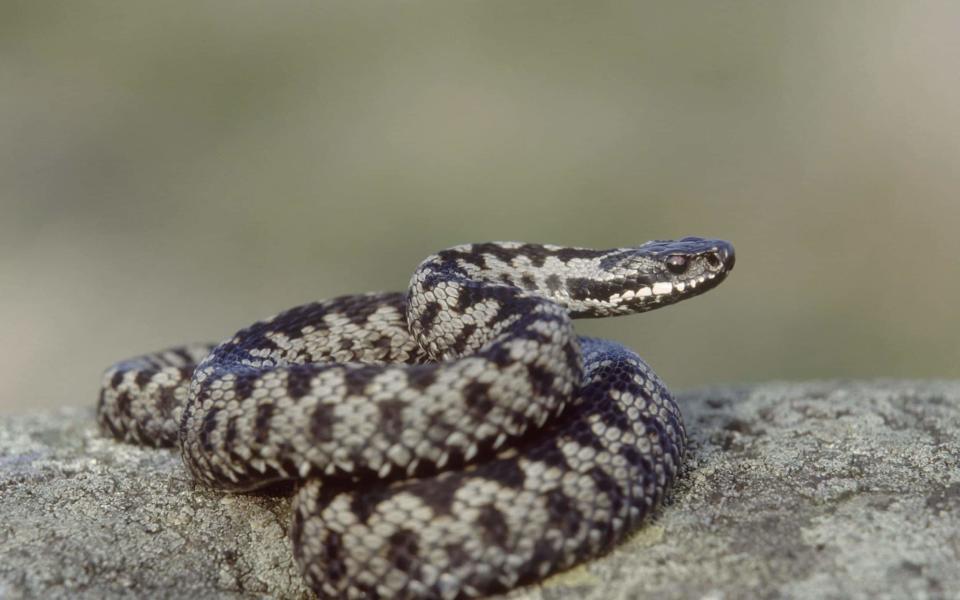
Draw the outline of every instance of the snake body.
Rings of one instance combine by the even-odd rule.
[[[684,453],[685,434],[679,410],[662,382],[635,353],[611,341],[577,337],[570,318],[607,316],[645,311],[705,292],[723,280],[734,264],[733,246],[720,240],[686,238],[608,250],[503,242],[456,246],[429,257],[416,269],[407,292],[352,295],[296,307],[242,330],[221,344],[185,346],[120,362],[104,373],[98,409],[100,427],[118,439],[156,446],[179,446],[187,468],[198,482],[221,490],[248,491],[280,480],[299,480],[291,532],[295,557],[308,584],[321,597],[382,598],[458,598],[489,594],[531,582],[604,551],[637,526],[659,501],[676,475]]]

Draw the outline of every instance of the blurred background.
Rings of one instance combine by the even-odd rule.
[[[654,314],[578,323],[581,332],[614,338],[635,347],[674,388],[776,379],[906,377],[960,377],[958,302],[960,291],[960,2],[499,2],[57,2],[8,0],[0,7],[0,413],[24,412],[66,405],[93,406],[101,370],[118,359],[188,340],[215,340],[285,307],[338,294],[404,287],[414,266],[429,253],[458,242],[509,239],[606,248],[692,234],[730,239],[738,250],[737,268],[725,285],[708,295]]]

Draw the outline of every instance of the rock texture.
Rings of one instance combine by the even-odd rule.
[[[692,443],[686,473],[658,517],[605,557],[508,596],[512,599],[719,598],[761,597],[820,598],[960,598],[960,382],[824,382],[707,389],[679,395]],[[292,561],[287,536],[289,505],[281,490],[271,495],[227,495],[193,487],[174,452],[131,447],[100,436],[88,411],[67,411],[54,415],[6,418],[0,425],[0,598],[112,598],[139,597],[218,598],[310,598]]]

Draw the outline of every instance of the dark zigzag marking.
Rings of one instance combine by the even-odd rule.
[[[476,522],[481,527],[481,534],[486,544],[493,546],[505,547],[509,539],[509,527],[506,518],[502,512],[492,505],[485,505],[480,510]]]
[[[124,371],[118,368],[111,377],[110,383],[110,387],[115,389],[119,387],[123,380],[124,376]]]
[[[567,248],[549,249],[536,244],[523,244],[514,249],[504,247],[494,243],[478,243],[471,246],[469,251],[457,250],[444,251],[439,254],[443,259],[459,259],[473,264],[482,269],[487,267],[483,255],[489,255],[504,263],[509,264],[517,257],[526,257],[534,267],[539,268],[543,266],[547,258],[554,257],[565,263],[575,259],[595,259],[609,254],[609,250],[601,250],[574,248]]]

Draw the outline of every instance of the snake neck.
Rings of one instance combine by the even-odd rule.
[[[573,318],[603,317],[648,311],[700,294],[718,285],[735,265],[734,248],[726,241],[689,237],[671,241],[653,241],[637,246],[601,250],[595,249],[512,242],[492,242],[457,246],[440,252],[424,261],[414,274],[410,288],[410,297],[419,294],[439,300],[438,311],[451,294],[450,281],[456,282],[454,287],[470,288],[465,299],[461,289],[454,290],[459,310],[465,309],[471,300],[482,302],[485,296],[547,299],[559,305]],[[510,288],[510,291],[488,291],[496,288]]]

